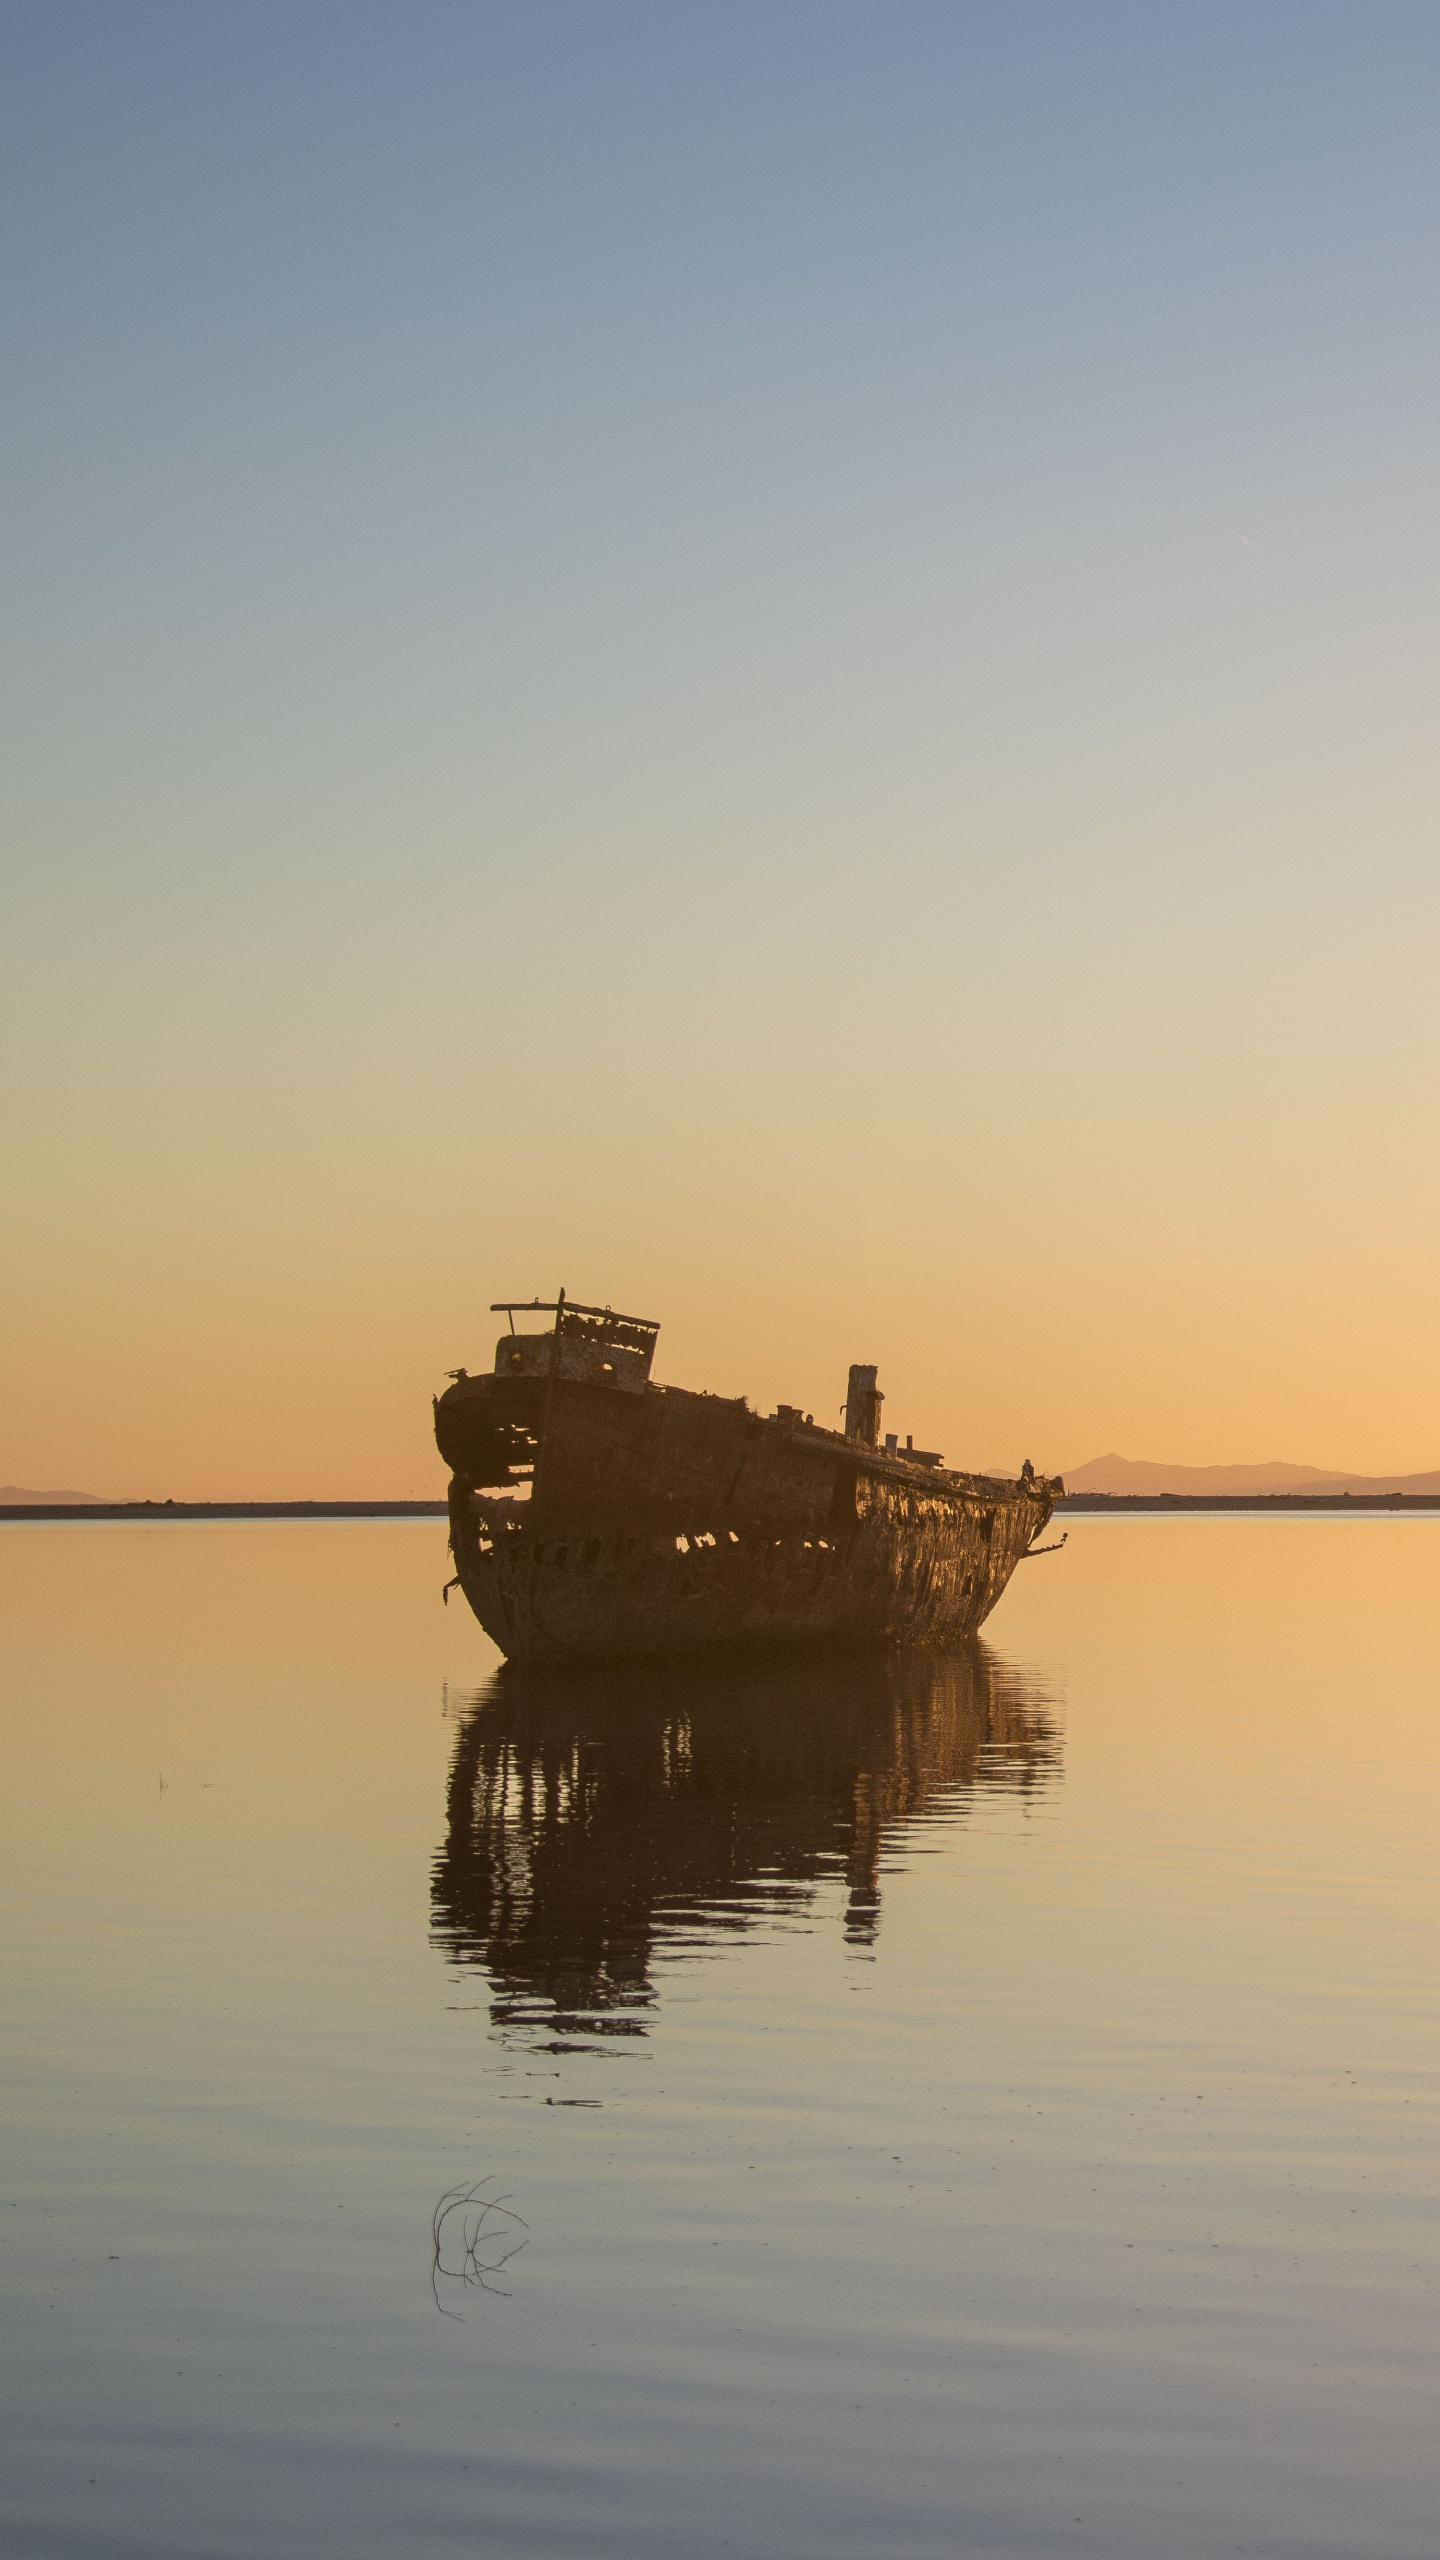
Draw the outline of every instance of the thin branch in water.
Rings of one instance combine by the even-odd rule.
[[[459,2320],[462,2314],[449,2309],[441,2297],[441,2283],[497,2293],[507,2298],[509,2289],[493,2281],[528,2242],[529,2227],[511,2207],[508,2195],[492,2195],[493,2176],[468,2184],[462,2182],[443,2193],[432,2216],[432,2293],[437,2310],[450,2319]]]

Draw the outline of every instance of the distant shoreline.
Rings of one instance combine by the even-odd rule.
[[[314,1520],[448,1518],[448,1504],[443,1500],[422,1501],[165,1502],[0,1505],[0,1524],[33,1522],[78,1523],[89,1521],[158,1523],[213,1520]],[[1260,1495],[1108,1494],[1086,1492],[1061,1496],[1056,1513],[1101,1515],[1170,1513],[1280,1515],[1387,1513],[1410,1512],[1440,1516],[1440,1495],[1389,1494]]]
[[[49,1521],[53,1522],[116,1521],[170,1522],[184,1520],[275,1520],[448,1517],[448,1505],[444,1499],[387,1501],[191,1502],[86,1503],[79,1505],[33,1504],[0,1506],[0,1522]]]

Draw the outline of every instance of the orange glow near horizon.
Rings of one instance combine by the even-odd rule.
[[[281,58],[196,18],[188,50],[102,14],[78,48],[32,10],[9,92],[14,251],[5,920],[0,942],[0,1482],[117,1497],[396,1497],[440,1490],[429,1405],[447,1370],[493,1356],[492,1297],[570,1291],[660,1318],[659,1378],[834,1417],[852,1360],[878,1362],[889,1424],[964,1466],[1068,1468],[1106,1451],[1188,1465],[1281,1460],[1380,1475],[1440,1468],[1435,681],[1433,26],[1423,13],[1344,12],[1255,63],[1206,12],[1125,13],[840,12],[818,49],[801,12],[588,20],[558,52],[541,14],[481,12],[427,38],[383,13],[366,45]]]
[[[0,1525],[0,1608],[13,1637],[5,1663],[6,1742],[23,1804],[22,1773],[84,1759],[124,1767],[127,1786],[221,1773],[178,1769],[171,1727],[192,1722],[201,1696],[214,1756],[266,1790],[273,1825],[288,1800],[276,1772],[337,1768],[348,1800],[402,1719],[415,1731],[426,1777],[419,1838],[431,1845],[454,1715],[494,1672],[500,1657],[465,1607],[440,1605],[449,1566],[443,1521]],[[1129,1787],[1140,1761],[1174,1771],[1165,1793],[1183,1829],[1209,1795],[1273,1840],[1275,1804],[1263,1790],[1237,1809],[1234,1778],[1254,1740],[1257,1696],[1265,1700],[1266,1750],[1342,1839],[1401,1774],[1421,1849],[1440,1775],[1434,1752],[1434,1524],[1427,1520],[1100,1519],[1077,1517],[1063,1553],[1019,1570],[982,1634],[986,1645],[1056,1684],[1055,1710],[1066,1729],[1063,1789]],[[1387,1667],[1385,1750],[1375,1751],[1364,1675],[1379,1628]],[[105,1823],[105,1789],[92,1786],[94,1820]],[[57,1712],[33,1713],[42,1690]]]
[[[513,1248],[493,1238],[483,1211],[448,1226],[412,1175],[396,1217],[343,1215],[302,1254],[287,1226],[239,1238],[187,1228],[158,1255],[153,1236],[111,1234],[102,1272],[88,1256],[56,1257],[8,1341],[2,1480],[40,1490],[63,1486],[114,1499],[372,1498],[439,1495],[446,1475],[431,1438],[430,1402],[452,1367],[487,1368],[503,1321],[488,1314],[490,1297],[557,1286],[662,1318],[656,1376],[749,1399],[763,1411],[784,1399],[834,1423],[852,1358],[879,1361],[887,1425],[965,1466],[1063,1470],[1108,1449],[1196,1464],[1275,1458],[1398,1474],[1440,1463],[1436,1361],[1417,1272],[1386,1277],[1394,1324],[1380,1331],[1363,1320],[1373,1274],[1331,1269],[1323,1293],[1300,1273],[1155,1276],[1153,1264],[1076,1259],[1069,1267],[965,1243],[963,1218],[936,1205],[928,1251],[918,1260],[879,1220],[852,1226],[822,1193],[797,1232],[778,1235],[762,1211],[763,1253],[749,1253],[739,1200],[706,1200],[704,1167],[644,1210],[633,1175],[625,1205],[590,1203],[563,1253],[561,1203],[515,1201]],[[1023,1228],[1034,1234],[1042,1203],[1034,1192]]]

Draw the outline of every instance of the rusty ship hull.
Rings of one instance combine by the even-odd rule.
[[[788,1407],[764,1417],[738,1401],[654,1383],[648,1376],[655,1329],[601,1311],[568,1309],[561,1299],[552,1333],[501,1337],[494,1375],[459,1374],[435,1406],[436,1441],[452,1472],[448,1501],[455,1578],[482,1626],[509,1659],[542,1667],[823,1645],[950,1645],[974,1635],[1050,1518],[1058,1486],[1028,1474],[1018,1481],[957,1473],[879,1446],[862,1410],[858,1431],[829,1431]]]

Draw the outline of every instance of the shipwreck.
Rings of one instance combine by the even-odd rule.
[[[822,1645],[948,1645],[970,1638],[994,1608],[1020,1561],[1033,1554],[1063,1486],[1025,1466],[1017,1480],[946,1470],[941,1455],[880,1434],[883,1398],[874,1365],[851,1366],[843,1432],[783,1403],[767,1417],[735,1399],[658,1384],[651,1375],[659,1323],[567,1301],[563,1290],[554,1302],[498,1302],[491,1310],[510,1319],[488,1375],[457,1371],[434,1406],[437,1446],[452,1471],[448,1502],[455,1580],[486,1631],[510,1660],[536,1667]],[[516,1316],[553,1318],[542,1330],[519,1331]]]

